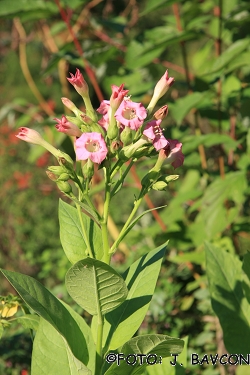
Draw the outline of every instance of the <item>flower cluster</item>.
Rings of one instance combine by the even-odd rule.
[[[106,160],[111,160],[115,158],[118,162],[120,159],[123,163],[130,159],[137,159],[142,156],[150,156],[158,154],[158,158],[157,165],[170,164],[175,168],[181,166],[184,161],[184,156],[182,153],[182,144],[176,140],[166,139],[161,126],[162,121],[168,113],[168,106],[166,105],[161,108],[153,114],[152,113],[156,104],[174,82],[174,78],[168,76],[168,71],[163,75],[156,85],[153,94],[152,98],[147,108],[141,103],[133,102],[128,94],[129,91],[124,89],[124,83],[120,86],[111,85],[112,94],[109,100],[103,100],[97,110],[94,110],[89,97],[89,88],[78,68],[74,76],[71,72],[68,80],[82,97],[85,105],[85,112],[80,111],[68,98],[62,98],[62,102],[66,106],[74,113],[75,117],[63,115],[61,119],[56,118],[57,123],[56,128],[57,130],[75,138],[74,142],[77,161],[85,161],[90,169],[92,163],[102,164]],[[60,157],[60,152],[50,145],[34,130],[26,128],[21,128],[17,137],[28,142],[41,145],[46,148],[58,158]]]

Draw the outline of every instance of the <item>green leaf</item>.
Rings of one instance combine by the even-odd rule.
[[[156,361],[158,361],[154,363],[159,363],[162,358],[169,357],[173,354],[177,354],[181,353],[184,345],[184,341],[179,339],[174,338],[164,335],[151,334],[147,335],[144,335],[133,338],[123,345],[121,349],[121,353],[123,353],[125,358],[130,354],[144,354],[148,354],[154,355],[149,360],[149,365]],[[117,363],[113,363],[110,367],[105,373],[105,375],[125,375],[140,374],[145,372],[145,368],[148,364],[145,359],[142,366],[138,358],[133,366],[126,363],[126,361],[122,361],[118,367]]]
[[[234,43],[225,51],[218,57],[213,65],[211,71],[206,74],[210,74],[218,71],[227,66],[234,58],[238,58],[241,53],[246,50],[249,45],[250,41],[250,39],[246,38],[243,38],[245,39],[238,40]]]
[[[82,327],[80,329],[79,325],[63,304],[40,283],[32,277],[18,273],[1,269],[1,271],[27,304],[39,315],[49,322],[66,340],[74,356],[85,364],[89,363],[89,357],[88,348],[84,333],[88,332],[89,328],[82,318]],[[81,330],[84,325],[85,331]]]
[[[164,257],[166,248],[166,243],[145,255],[140,258],[129,267],[123,276],[129,291],[126,299],[115,311],[106,314],[104,321],[103,347],[105,347],[105,351],[110,350],[115,350],[121,346],[133,336],[140,326],[147,312],[151,299],[153,295],[160,270],[163,257]],[[97,320],[94,316],[92,323],[92,328],[93,336],[96,337],[96,324]]]
[[[60,233],[60,237],[63,248],[66,255],[70,262],[73,264],[77,262],[82,259],[87,257],[86,252],[86,246],[81,225],[78,214],[77,209],[68,204],[61,200],[59,202],[59,213]],[[100,228],[96,225],[94,221],[87,216],[82,213],[82,219],[85,230],[88,236],[91,248],[94,253],[97,259],[101,259],[103,255],[102,237]]]
[[[27,329],[37,330],[38,329],[40,317],[38,315],[32,314],[27,314],[22,316],[21,316],[16,319],[17,322],[21,324],[22,324],[23,327]]]
[[[150,63],[156,58],[165,50],[165,46],[161,46],[157,47],[150,42],[146,42],[142,44],[134,40],[132,40],[128,46],[126,53],[125,62],[126,67],[129,69],[135,69],[146,65]]]
[[[157,364],[153,366],[147,366],[147,374],[150,375],[183,375],[186,373],[187,361],[187,351],[188,337],[183,338],[184,343],[184,347],[181,353],[176,359],[177,361],[175,366],[173,366],[170,362],[175,360],[175,357],[171,358],[163,358],[161,364]]]
[[[42,318],[41,319],[38,330],[35,337],[32,353],[32,360],[31,369],[32,375],[54,375],[58,374],[63,375],[91,375],[92,373],[88,368],[73,355],[66,341],[65,340],[52,325]]]
[[[185,96],[175,101],[175,103],[170,105],[169,107],[171,112],[171,114],[177,123],[179,125],[180,125],[185,116],[188,114],[191,109],[195,108],[199,108],[203,103],[203,102],[208,100],[208,92],[203,93],[197,92]]]
[[[16,15],[20,16],[20,14],[31,11],[44,11],[48,12],[52,14],[58,13],[58,9],[56,5],[52,2],[45,2],[42,0],[31,1],[29,0],[1,0],[0,5],[0,17],[3,16],[16,16]]]
[[[84,309],[92,315],[97,315],[99,310],[100,310],[103,315],[115,309],[126,299],[127,293],[127,288],[125,283],[121,276],[111,267],[105,263],[91,258],[87,258],[76,263],[66,274],[66,286],[69,293],[74,300]]]
[[[227,152],[230,150],[235,150],[239,143],[227,135],[225,134],[218,134],[211,133],[213,134],[208,134],[192,137],[194,136],[186,137],[184,142],[183,149],[184,154],[190,153],[192,151],[198,148],[198,146],[202,144],[206,147],[209,147],[220,144],[223,144],[223,146]]]
[[[155,10],[158,10],[162,8],[166,8],[166,7],[171,5],[174,3],[180,2],[182,0],[157,0],[151,1],[153,0],[147,0],[144,6],[143,10],[140,14],[140,16],[143,16]]]
[[[244,199],[244,195],[247,185],[245,171],[237,171],[235,172],[231,172],[226,175],[224,179],[218,178],[210,185],[208,186],[202,199],[202,205],[201,210],[196,219],[197,221],[201,220],[204,224],[207,239],[212,239],[218,233],[226,228],[234,219],[237,212],[235,209],[237,208],[238,212],[241,210]],[[234,202],[236,207],[226,210],[225,201],[229,199]],[[230,215],[230,210],[234,210],[234,216]]]
[[[223,330],[223,336],[225,345],[229,353],[240,353],[245,355],[250,352],[250,343],[249,339],[250,335],[250,306],[244,294],[242,286],[242,265],[238,257],[223,250],[207,242],[205,248],[206,253],[207,273],[209,284],[209,288],[212,302],[212,306],[214,311],[218,317]]]

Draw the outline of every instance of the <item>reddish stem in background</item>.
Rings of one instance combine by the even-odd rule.
[[[94,72],[89,65],[87,61],[83,56],[84,52],[77,38],[76,37],[72,27],[69,21],[69,18],[65,10],[61,7],[60,2],[59,0],[55,0],[56,3],[60,12],[62,18],[66,25],[73,40],[75,46],[79,54],[82,58],[84,63],[84,67],[87,74],[92,84],[98,98],[100,102],[104,99],[103,95],[101,91]]]

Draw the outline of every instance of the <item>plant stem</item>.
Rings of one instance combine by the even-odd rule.
[[[111,198],[110,187],[110,171],[108,168],[104,168],[105,176],[105,198],[103,210],[103,217],[101,223],[102,236],[104,252],[104,262],[108,264],[110,263],[110,258],[109,249],[110,249],[108,237],[108,227],[107,227],[109,211],[109,207]]]
[[[94,255],[91,248],[89,241],[84,225],[82,217],[82,214],[80,205],[76,204],[76,207],[77,209],[80,222],[83,234],[85,243],[86,244],[88,253],[91,258],[94,258]]]
[[[96,362],[95,371],[95,375],[100,375],[100,370],[102,366],[102,347],[103,329],[103,318],[100,311],[98,313],[98,320],[97,331],[97,335],[96,354]]]
[[[116,249],[118,245],[117,245],[123,237],[126,231],[126,230],[130,224],[139,207],[143,199],[143,196],[142,196],[136,201],[135,201],[133,210],[132,211],[126,222],[123,227],[117,239],[112,246],[110,250],[110,254],[112,254]]]

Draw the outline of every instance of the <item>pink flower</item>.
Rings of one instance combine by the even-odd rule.
[[[155,148],[158,151],[163,148],[164,148],[169,145],[169,144],[168,140],[164,137],[162,130],[160,126],[161,122],[161,120],[156,120],[149,122],[145,128],[144,132],[143,130],[143,135],[144,135],[152,141]]]
[[[93,132],[91,133],[83,133],[80,138],[79,138],[75,141],[76,151],[75,149],[77,160],[87,160],[88,158],[95,163],[96,163],[100,164],[106,157],[108,151],[104,140],[103,137],[100,133]]]
[[[174,82],[174,78],[168,76],[168,72],[166,69],[166,71],[159,81],[157,83],[154,89],[153,95],[151,100],[147,108],[149,113],[150,114],[158,101],[168,90],[170,86],[172,86]]]
[[[97,109],[97,113],[98,111],[99,113],[104,115],[108,113],[110,108],[110,101],[106,100],[104,100],[100,103],[100,107]]]
[[[147,111],[146,110],[141,103],[136,103],[129,100],[124,99],[115,114],[115,117],[117,121],[119,121],[122,125],[130,127],[133,131],[139,129],[147,115]]]
[[[36,131],[35,130],[24,127],[22,127],[19,129],[19,133],[15,136],[18,138],[29,143],[36,144],[41,146],[48,150],[51,154],[52,153],[57,159],[60,155],[62,153],[53,146],[42,138],[40,134]]]
[[[105,114],[98,122],[98,124],[102,126],[106,131],[108,130],[109,122],[109,118],[108,114]]]
[[[111,85],[112,93],[111,97],[110,98],[110,105],[113,111],[115,112],[118,108],[122,102],[125,96],[128,94],[129,90],[123,90],[124,86],[124,84],[123,84],[119,87],[115,85]]]
[[[19,133],[15,136],[18,138],[29,143],[41,145],[41,144],[44,141],[40,134],[36,131],[32,129],[24,127],[20,127],[22,128],[19,128]]]
[[[166,70],[166,71],[159,81],[157,83],[154,89],[154,93],[153,96],[157,96],[158,100],[166,93],[170,86],[172,86],[174,82],[174,78],[168,76],[168,70]]]
[[[159,154],[162,158],[166,159],[166,163],[169,164],[171,164],[174,168],[175,169],[183,165],[184,160],[184,156],[182,152],[182,142],[181,144],[178,140],[174,140],[168,139],[169,145],[164,148],[165,149],[160,150]]]
[[[76,69],[76,74],[74,75],[71,73],[70,72],[71,78],[67,78],[68,81],[73,85],[75,89],[82,97],[88,96],[89,89],[88,91],[88,86],[81,73],[79,69]]]
[[[58,124],[56,125],[55,126],[58,131],[66,134],[69,136],[74,136],[79,137],[83,134],[82,133],[78,127],[74,124],[71,122],[67,120],[66,115],[65,117],[63,114],[62,119],[55,118],[54,120],[58,121]]]

